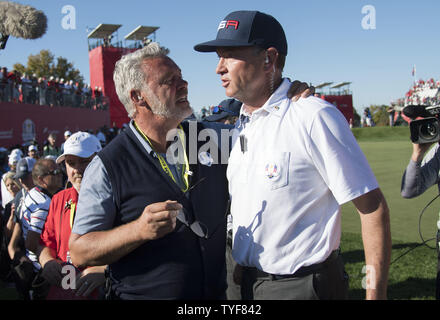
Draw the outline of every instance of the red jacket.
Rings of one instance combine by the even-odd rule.
[[[78,200],[78,192],[72,187],[55,194],[52,199],[46,221],[42,232],[40,241],[42,245],[54,249],[57,257],[64,262],[71,263],[68,244],[73,222],[73,216],[71,220],[71,213],[75,214]]]
[[[45,246],[54,249],[56,253],[56,257],[64,262],[71,264],[71,261],[69,251],[69,239],[72,229],[74,216],[76,212],[76,207],[78,200],[78,192],[72,187],[55,194],[52,198],[46,221],[40,239],[40,243]],[[51,300],[73,300],[71,299],[80,300],[97,299],[99,293],[98,288],[93,291],[89,297],[79,297],[75,295],[75,291],[71,290],[67,290],[54,286],[52,286],[46,299]]]

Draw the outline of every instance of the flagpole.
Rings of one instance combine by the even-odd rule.
[[[413,68],[413,80],[415,86],[416,83],[416,65],[414,65]]]

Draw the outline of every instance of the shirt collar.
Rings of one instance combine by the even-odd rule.
[[[263,106],[259,109],[253,112],[254,113],[267,112],[275,115],[281,117],[284,115],[288,108],[288,104],[284,103],[283,104],[283,100],[287,98],[287,93],[290,87],[291,83],[288,78],[284,78],[281,84],[273,94],[269,98]],[[245,111],[243,104],[240,110],[240,116],[250,116],[250,114]]]
[[[291,83],[289,79],[284,78],[281,84],[261,108],[266,111],[277,116],[282,117],[287,110],[289,104],[283,103],[287,97],[287,93],[290,87]]]
[[[129,128],[132,130],[136,137],[140,142],[149,154],[153,156],[153,157],[157,157],[156,154],[156,153],[152,148],[150,144],[144,139],[135,127],[134,124],[134,120],[131,120],[129,124]],[[177,141],[177,136],[176,136],[174,141],[173,143]],[[165,154],[161,154],[165,159],[166,159]]]
[[[131,120],[129,124],[129,127],[132,131],[136,137],[150,155],[154,155],[154,152],[152,148],[148,143],[139,133],[134,126],[134,120]]]

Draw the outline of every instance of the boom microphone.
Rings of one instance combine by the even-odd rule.
[[[0,49],[4,49],[8,37],[11,36],[18,38],[31,39],[36,39],[41,37],[45,34],[47,27],[47,18],[44,13],[30,6],[7,1],[0,1]]]
[[[417,117],[421,117],[425,118],[434,116],[431,113],[426,110],[426,106],[422,105],[408,105],[402,109],[404,115],[412,119],[416,119]]]

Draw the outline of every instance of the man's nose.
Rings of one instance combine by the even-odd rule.
[[[221,75],[225,73],[226,73],[225,60],[225,59],[221,57],[220,56],[219,61],[216,68],[216,73]]]
[[[188,87],[188,82],[182,78],[179,81],[177,88],[177,90],[180,90]]]

